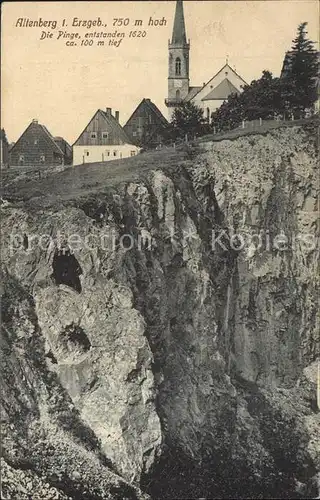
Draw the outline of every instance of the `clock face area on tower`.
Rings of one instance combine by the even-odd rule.
[[[182,81],[180,80],[175,79],[174,82],[174,88],[181,88],[182,86]]]

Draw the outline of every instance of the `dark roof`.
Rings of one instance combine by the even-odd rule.
[[[189,92],[185,98],[184,101],[188,101],[192,100],[192,98],[204,87],[198,86],[194,86],[196,87],[189,87]]]
[[[148,98],[144,98],[138,105],[133,112],[129,118],[124,126],[125,128],[139,108],[140,106],[145,105],[152,111],[155,113],[162,125],[167,126],[168,122],[156,105],[149,99]]]
[[[130,143],[132,143],[122,127],[115,117],[111,113],[108,113],[100,109],[98,109],[96,113],[95,113],[81,133],[73,144],[74,145],[76,144],[91,122],[99,112],[109,127],[110,127],[119,134],[118,136],[120,140],[124,143],[132,144]]]
[[[226,77],[222,82],[213,89],[211,91],[209,94],[202,98],[203,102],[205,100],[213,100],[217,99],[218,100],[227,99],[229,95],[233,93],[240,94],[240,92]]]
[[[183,5],[183,1],[181,0],[177,0],[176,5],[174,23],[172,37],[172,44],[182,44],[182,45],[187,43],[186,37],[186,33],[184,17]]]
[[[10,151],[12,152],[19,144],[19,143],[28,129],[32,127],[33,128],[39,133],[43,132],[47,137],[49,140],[49,144],[50,142],[53,151],[61,155],[63,155],[62,151],[55,141],[53,137],[46,127],[45,126],[38,123],[38,121],[34,120],[33,120],[25,130],[16,142],[15,142]]]
[[[149,108],[155,113],[163,125],[168,125],[168,121],[167,120],[163,115],[156,105],[149,99],[144,99],[144,100]]]
[[[128,137],[123,128],[117,120],[111,113],[109,114],[104,111],[99,109],[99,111],[103,114],[106,121],[113,129],[119,132],[119,136],[121,140],[125,143],[131,143],[130,139]]]

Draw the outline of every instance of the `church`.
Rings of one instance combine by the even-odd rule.
[[[209,81],[201,86],[191,86],[189,76],[189,62],[190,40],[187,41],[183,6],[183,0],[177,0],[176,5],[172,37],[168,44],[169,56],[168,83],[168,96],[165,100],[165,104],[168,109],[169,120],[171,121],[174,109],[185,102],[191,102],[202,109],[204,113],[203,116],[210,122],[211,113],[221,106],[231,93],[235,93],[240,94],[243,86],[247,85],[246,83],[227,62]]]

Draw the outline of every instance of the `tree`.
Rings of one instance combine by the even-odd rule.
[[[293,42],[292,50],[286,56],[286,67],[284,73],[284,81],[288,84],[294,85],[294,92],[291,99],[291,103],[292,111],[300,116],[304,114],[304,111],[308,108],[312,108],[317,98],[317,81],[319,69],[318,54],[314,47],[314,43],[307,38],[307,23],[303,22],[298,26],[297,35]]]
[[[284,113],[284,104],[281,91],[282,85],[279,78],[274,78],[271,72],[264,70],[260,79],[252,81],[250,85],[246,85],[241,94],[231,94],[228,98],[212,115],[212,124],[222,130],[231,129],[240,124],[242,120],[256,120],[260,118],[265,119],[269,119],[273,118],[275,113]]]
[[[206,132],[206,123],[203,117],[203,110],[190,102],[185,102],[175,109],[173,115],[171,123],[172,127],[172,131],[175,138],[183,137],[187,134],[190,138],[201,135]]]

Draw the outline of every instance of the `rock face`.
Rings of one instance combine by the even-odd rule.
[[[316,360],[320,353],[317,325],[317,154],[314,129],[294,127],[276,130],[264,136],[242,137],[233,142],[205,143],[176,166],[151,168],[145,178],[118,185],[115,189],[81,197],[71,203],[43,211],[13,203],[3,208],[4,258],[3,324],[4,328],[4,458],[11,467],[28,469],[45,477],[52,487],[74,499],[80,490],[83,498],[143,498],[139,485],[154,498],[311,497],[314,493],[314,477],[319,467],[319,415],[316,404]]]

